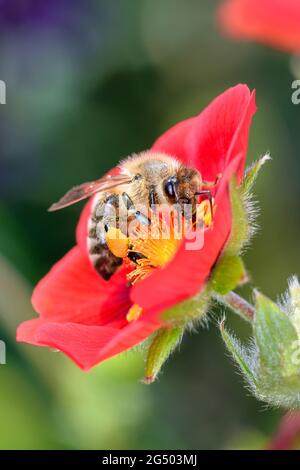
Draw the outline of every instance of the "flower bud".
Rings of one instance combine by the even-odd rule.
[[[146,362],[145,375],[144,382],[148,384],[154,382],[162,366],[174,350],[180,343],[182,338],[183,332],[183,327],[171,327],[169,328],[163,328],[158,331],[155,335],[149,347],[147,354]]]
[[[249,346],[243,346],[231,335],[224,329],[224,321],[221,325],[221,333],[227,347],[238,364],[251,389],[257,398],[273,405],[294,408],[300,408],[300,352],[299,331],[297,331],[295,319],[299,320],[299,285],[293,281],[290,285],[289,295],[284,304],[289,306],[289,314],[269,299],[258,292],[255,293],[256,314],[253,326],[253,337]]]

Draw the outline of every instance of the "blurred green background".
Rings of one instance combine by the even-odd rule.
[[[150,147],[153,140],[174,123],[198,112],[227,87],[243,82],[256,89],[259,109],[252,128],[248,158],[249,162],[270,150],[273,159],[260,175],[256,190],[261,209],[259,221],[261,228],[246,257],[254,285],[275,299],[286,287],[286,280],[291,274],[299,272],[300,124],[300,107],[291,103],[291,84],[293,80],[289,56],[255,44],[235,43],[221,36],[215,23],[214,12],[218,2],[210,0],[73,0],[31,1],[1,0],[0,5],[0,78],[7,84],[7,104],[0,106],[0,131],[1,141],[0,164],[0,338],[7,344],[7,364],[0,366],[0,448],[21,449],[72,448],[127,449],[259,448],[264,445],[275,430],[282,413],[268,409],[249,395],[224,348],[213,316],[208,329],[186,335],[179,352],[175,353],[157,382],[148,387],[139,382],[143,374],[143,356],[136,352],[124,353],[85,374],[61,354],[15,342],[15,329],[20,322],[34,316],[30,303],[31,288],[74,243],[74,231],[82,204],[54,214],[47,213],[47,207],[74,184],[97,178],[126,155]],[[248,327],[228,312],[228,324],[243,340],[249,333]]]

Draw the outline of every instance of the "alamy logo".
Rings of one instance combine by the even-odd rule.
[[[292,83],[292,89],[296,90],[292,93],[291,99],[293,104],[295,105],[299,105],[300,103],[300,80],[294,80]]]
[[[0,104],[6,104],[6,85],[4,81],[2,80],[0,80]]]
[[[0,340],[0,365],[2,365],[6,364],[6,345],[4,341]]]

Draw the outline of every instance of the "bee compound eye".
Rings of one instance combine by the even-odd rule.
[[[166,182],[164,186],[164,190],[166,195],[171,198],[175,198],[176,194],[175,186],[175,182],[171,180],[170,180]]]

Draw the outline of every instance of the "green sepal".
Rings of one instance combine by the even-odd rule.
[[[184,331],[187,326],[196,321],[201,321],[207,312],[211,299],[212,290],[206,285],[203,291],[195,296],[177,304],[166,310],[161,315],[161,319],[165,322],[166,326],[158,331],[154,336],[148,350],[146,360],[145,383],[152,383],[155,379],[165,361],[180,342]]]
[[[230,236],[229,240],[225,248],[224,252],[228,255],[234,256],[239,254],[244,246],[249,240],[251,236],[251,228],[249,219],[247,211],[245,195],[241,187],[238,187],[235,178],[232,178],[229,185],[232,216],[232,224]]]
[[[210,285],[214,292],[225,295],[239,285],[247,280],[247,274],[242,260],[239,255],[243,247],[249,240],[251,232],[247,213],[246,209],[245,198],[240,187],[237,186],[236,179],[232,178],[229,185],[232,219],[232,224],[230,236],[222,255],[214,268],[211,275]]]
[[[183,327],[172,327],[168,328],[161,328],[155,335],[150,345],[147,353],[144,382],[148,384],[153,382],[156,378],[163,365],[170,355],[181,341],[184,329]]]
[[[225,252],[215,267],[213,271],[211,276],[210,285],[214,291],[222,295],[225,295],[232,290],[247,280],[247,275],[244,264],[242,260],[239,256],[229,255]]]
[[[211,287],[217,294],[225,295],[247,279],[247,275],[242,261],[239,257],[244,247],[249,241],[254,232],[253,221],[254,216],[253,211],[253,205],[251,205],[251,198],[250,191],[255,181],[262,166],[270,157],[266,155],[253,164],[246,172],[244,180],[239,187],[235,177],[230,180],[229,187],[230,202],[232,217],[231,233],[222,255],[214,269],[211,278]]]
[[[268,154],[253,163],[250,167],[246,169],[244,178],[241,187],[243,192],[247,194],[249,194],[251,191],[262,167],[267,161],[271,159],[271,158]]]
[[[228,350],[244,375],[246,379],[253,389],[257,384],[257,379],[256,374],[252,366],[249,353],[246,348],[243,347],[237,339],[226,330],[224,324],[224,320],[222,320],[220,324],[220,330],[222,338]]]
[[[199,294],[184,301],[178,303],[163,312],[161,316],[162,320],[170,324],[179,325],[184,325],[190,321],[201,319],[207,312],[210,303],[211,297],[211,290],[209,286],[206,286]]]

